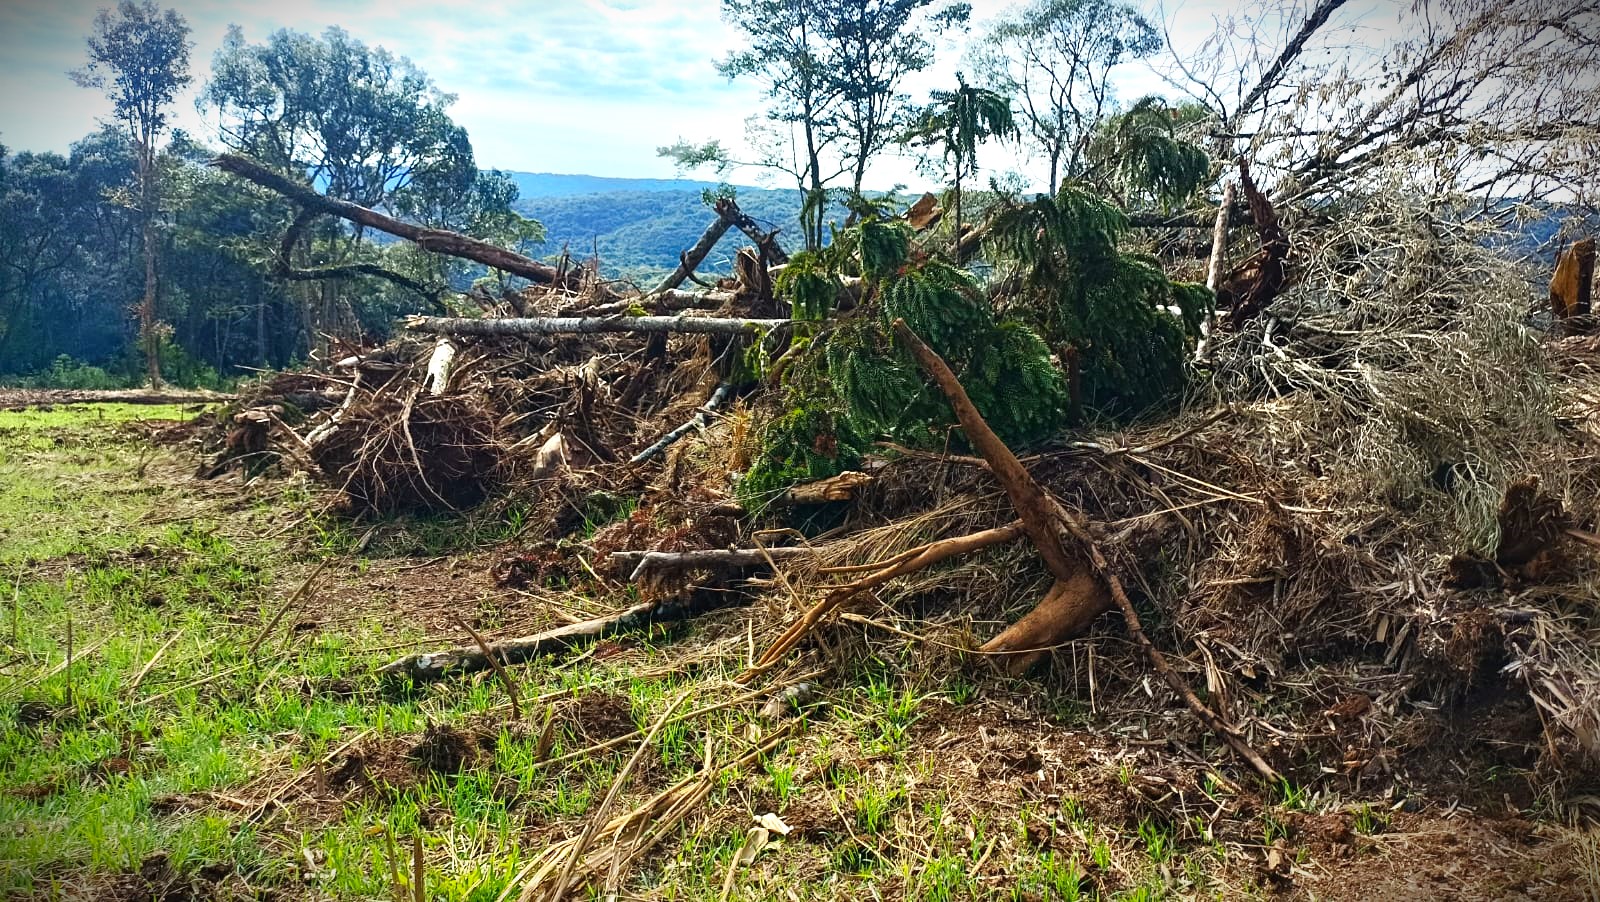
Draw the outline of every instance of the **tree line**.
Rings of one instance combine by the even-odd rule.
[[[890,152],[911,151],[950,189],[947,229],[960,241],[964,193],[982,187],[989,203],[1021,203],[1021,183],[983,176],[977,159],[1002,141],[1039,163],[1045,196],[1086,191],[1123,209],[1203,223],[1218,203],[1234,158],[1247,158],[1278,206],[1293,215],[1333,216],[1375,190],[1400,190],[1433,199],[1445,210],[1515,218],[1525,202],[1549,198],[1592,209],[1595,167],[1593,111],[1599,100],[1600,28],[1582,0],[1506,4],[1475,0],[1430,0],[1395,12],[1400,28],[1362,31],[1346,0],[1261,0],[1219,21],[1195,53],[1178,53],[1158,20],[1119,0],[1026,0],[990,22],[973,24],[969,5],[948,0],[722,0],[721,11],[742,43],[716,63],[723,77],[758,87],[766,99],[741,136],[705,136],[659,149],[686,169],[755,166],[797,190],[799,233],[787,239],[814,251],[830,241],[830,226],[872,207],[864,185],[872,164]],[[478,281],[507,279],[297,208],[204,166],[220,149],[248,155],[331,196],[526,252],[540,247],[541,225],[517,211],[517,187],[502,173],[479,170],[467,132],[449,116],[452,100],[410,61],[333,28],[317,36],[284,29],[255,44],[231,28],[198,98],[213,131],[204,142],[169,126],[170,107],[189,84],[190,31],[182,16],[146,0],[124,0],[97,16],[76,81],[109,97],[114,116],[63,154],[0,150],[0,375],[43,373],[50,379],[207,382],[307,359],[337,342],[380,339],[398,314],[449,309]],[[962,45],[955,83],[917,100],[905,87],[950,45]],[[1119,98],[1114,73],[1135,60],[1157,68],[1169,96]]]
[[[282,367],[327,349],[331,341],[381,338],[397,315],[442,309],[449,295],[493,274],[356,229],[302,215],[274,195],[251,189],[205,165],[221,149],[242,153],[306,181],[328,195],[523,251],[543,240],[540,224],[514,211],[518,191],[508,175],[478,169],[468,135],[447,112],[453,100],[407,59],[365,44],[335,27],[318,36],[283,30],[254,45],[232,27],[200,92],[200,108],[216,126],[214,145],[168,126],[172,103],[189,81],[189,27],[180,15],[146,0],[123,0],[115,10],[102,10],[87,41],[88,63],[71,74],[82,86],[105,91],[113,106],[112,119],[62,153],[0,152],[0,375],[42,374],[46,380],[108,385],[142,376],[149,382],[215,383],[253,367]]]

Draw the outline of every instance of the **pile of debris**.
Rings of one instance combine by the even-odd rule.
[[[1452,754],[1482,754],[1534,774],[1553,800],[1582,797],[1600,771],[1600,394],[1592,388],[1600,350],[1587,335],[1554,340],[1529,325],[1530,281],[1466,225],[1453,232],[1405,201],[1380,199],[1335,225],[1305,224],[1293,241],[1246,181],[1264,249],[1231,274],[1215,274],[1232,301],[1213,324],[1184,410],[1128,431],[1082,429],[1017,457],[985,423],[954,372],[901,321],[894,335],[955,412],[969,454],[881,444],[854,470],[791,488],[756,511],[741,502],[737,482],[761,454],[760,427],[783,413],[771,370],[752,378],[745,360],[752,344],[793,327],[788,304],[772,287],[788,256],[728,202],[674,275],[648,293],[621,297],[591,279],[576,289],[559,273],[478,318],[412,317],[395,343],[346,355],[322,373],[279,374],[249,388],[212,433],[208,475],[272,464],[310,471],[338,491],[348,516],[455,510],[514,496],[534,513],[496,575],[506,582],[554,578],[602,597],[631,582],[642,600],[615,614],[540,635],[404,658],[389,668],[423,680],[530,657],[613,633],[765,596],[778,612],[748,682],[812,656],[828,661],[861,644],[913,642],[924,653],[1021,673],[1048,659],[1058,679],[1090,687],[1104,716],[1150,709],[1145,666],[1155,670],[1193,718],[1266,780],[1414,780]],[[732,278],[691,292],[680,288],[718,239],[734,226],[755,233]],[[1484,718],[1498,718],[1503,740],[1490,750],[1457,749],[1438,740]],[[1131,638],[1136,655],[1075,653],[1117,635]]]

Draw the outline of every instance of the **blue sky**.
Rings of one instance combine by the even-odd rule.
[[[232,0],[171,0],[193,29],[192,68],[198,85],[208,76],[210,60],[230,23],[241,25],[248,40],[259,41],[280,27],[315,33],[337,24],[361,40],[411,58],[444,90],[459,97],[450,112],[471,136],[480,165],[510,169],[618,176],[671,177],[672,165],[655,157],[655,148],[681,137],[739,139],[747,116],[761,108],[759,93],[716,76],[712,61],[738,45],[738,36],[717,17],[717,0],[580,0],[457,4],[415,0],[291,0],[248,4]],[[0,142],[14,149],[61,149],[91,130],[109,108],[96,92],[75,86],[65,73],[83,62],[84,39],[103,0],[3,0],[0,13]],[[1197,43],[1234,4],[1216,0],[1187,0],[1168,11],[1177,43]],[[914,97],[952,80],[960,49],[946,46],[939,65],[909,86]],[[923,184],[909,159],[887,159],[873,171],[870,182]],[[179,103],[175,124],[208,138],[209,132],[194,107],[192,93]],[[1121,86],[1125,97],[1163,88],[1149,71],[1129,70]],[[976,18],[991,17],[1010,4],[1005,0],[974,0]]]

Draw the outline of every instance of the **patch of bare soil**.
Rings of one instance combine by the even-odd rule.
[[[233,902],[237,901],[270,902],[287,898],[274,891],[266,891],[250,886],[231,866],[223,864],[204,866],[189,874],[181,873],[172,866],[166,853],[159,852],[146,858],[137,871],[98,878],[83,886],[68,888],[65,895],[51,897],[92,899],[98,902]]]
[[[1592,862],[1586,863],[1576,844],[1575,834],[1513,818],[1497,820],[1469,816],[1449,817],[1398,815],[1387,830],[1372,837],[1356,837],[1354,854],[1338,862],[1313,857],[1303,875],[1297,867],[1293,883],[1301,895],[1331,902],[1361,902],[1380,899],[1535,900],[1588,900],[1600,897],[1600,875]]]

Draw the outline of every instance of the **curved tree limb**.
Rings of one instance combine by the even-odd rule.
[[[894,321],[895,335],[910,348],[922,367],[949,399],[969,440],[982,455],[1016,507],[1025,529],[1058,582],[1032,612],[981,649],[987,652],[1000,639],[1029,641],[1033,650],[1070,637],[1096,615],[1113,604],[1121,612],[1130,633],[1157,672],[1202,723],[1225,742],[1264,779],[1274,783],[1282,779],[1242,735],[1195,695],[1149,638],[1120,581],[1092,538],[1082,515],[1066,509],[1033,479],[1006,445],[990,429],[947,364],[901,320]],[[1071,536],[1075,548],[1068,550],[1061,536]],[[1030,651],[1023,659],[1028,660],[1038,653]]]
[[[273,191],[296,203],[306,212],[331,215],[412,241],[426,250],[473,261],[538,283],[573,288],[577,287],[580,273],[574,272],[561,273],[554,267],[477,239],[449,231],[421,227],[350,202],[325,196],[251,159],[236,154],[223,154],[212,161],[212,166]]]

